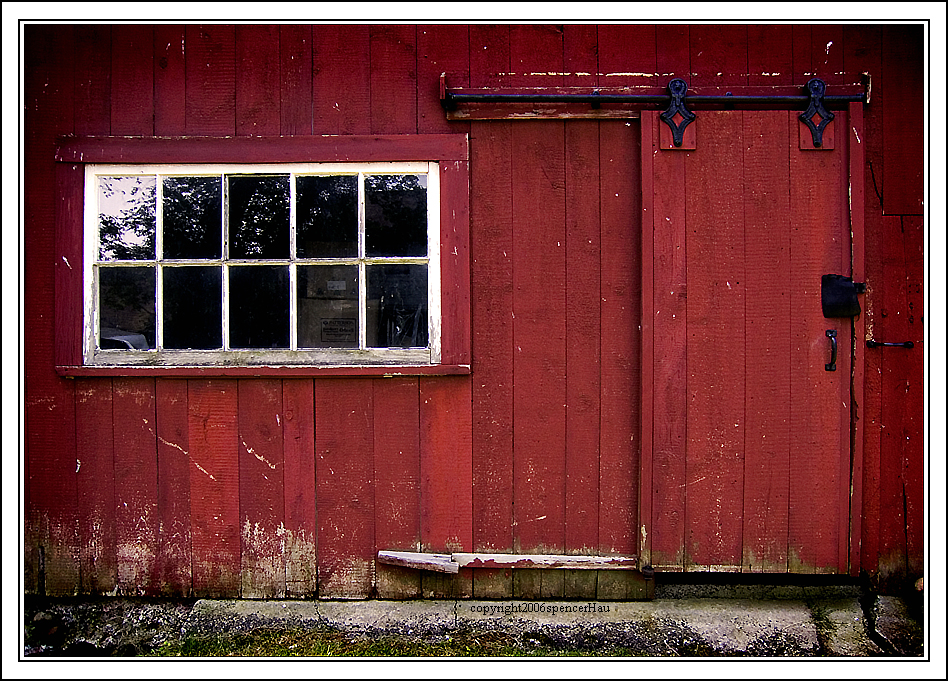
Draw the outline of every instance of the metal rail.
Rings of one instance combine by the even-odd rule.
[[[684,129],[697,118],[690,108],[721,107],[728,109],[800,109],[805,111],[799,118],[811,129],[814,146],[821,147],[823,130],[834,117],[831,111],[846,109],[851,102],[869,103],[868,92],[849,95],[825,95],[825,82],[814,77],[804,86],[807,94],[791,95],[687,95],[688,85],[684,80],[676,78],[667,83],[668,94],[603,93],[595,89],[588,93],[530,93],[452,92],[446,89],[442,78],[441,104],[446,111],[453,111],[461,103],[555,103],[588,104],[595,110],[606,104],[631,104],[668,106],[660,118],[671,128],[675,146],[681,146]],[[677,114],[679,121],[673,120]]]

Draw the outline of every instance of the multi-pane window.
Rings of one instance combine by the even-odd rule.
[[[86,362],[92,364],[372,364],[435,363],[439,361],[440,315],[438,172],[435,163],[377,163],[232,166],[88,166],[86,181]]]

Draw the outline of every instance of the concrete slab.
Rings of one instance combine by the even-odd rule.
[[[883,656],[884,652],[871,638],[870,622],[865,614],[858,598],[843,598],[816,602],[812,607],[813,616],[816,623],[822,648],[826,655],[838,657],[850,657]]]
[[[649,602],[509,600],[317,601],[205,600],[193,602],[153,602],[130,599],[61,599],[28,601],[25,615],[26,655],[141,655],[171,639],[241,633],[259,629],[329,629],[367,636],[390,635],[413,637],[451,636],[455,632],[499,632],[525,643],[539,643],[562,650],[590,651],[601,656],[695,657],[710,656],[796,657],[801,656],[864,657],[921,656],[923,631],[901,599],[880,596],[866,617],[858,597],[837,595],[819,600],[716,598],[657,599]]]
[[[901,598],[890,596],[878,596],[873,604],[872,611],[874,630],[882,645],[888,648],[890,653],[902,656],[918,656],[923,654],[924,644],[924,635],[923,628],[911,613],[907,603]]]

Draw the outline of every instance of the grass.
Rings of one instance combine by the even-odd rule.
[[[430,637],[378,636],[359,636],[326,630],[294,631],[257,630],[249,633],[186,638],[181,640],[166,641],[153,655],[165,657],[433,657],[537,657],[582,656],[630,656],[639,655],[630,650],[601,651],[558,648],[528,634],[522,637],[498,632],[455,632],[449,635]]]

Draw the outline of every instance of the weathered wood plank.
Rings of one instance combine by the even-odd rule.
[[[510,57],[508,83],[512,86],[562,85],[564,68],[563,53],[563,30],[561,26],[543,25],[512,25],[508,28],[510,32],[509,53]]]
[[[56,304],[52,313],[55,336],[53,340],[54,360],[57,365],[79,365],[82,361],[84,323],[83,296],[83,240],[78,238],[79,226],[83,224],[84,186],[84,168],[77,164],[56,164],[54,171],[56,188],[55,215],[52,270],[54,274],[52,283],[55,292]]]
[[[117,589],[119,594],[135,596],[155,595],[158,590],[157,550],[159,541],[158,487],[155,379],[147,378],[118,378],[113,380],[113,409],[115,480],[117,575]]]
[[[372,382],[358,379],[328,380],[315,381],[315,442],[316,452],[317,556],[319,568],[319,598],[366,598],[370,596],[375,579],[374,574],[375,553],[374,542],[375,527],[373,397]]]
[[[469,131],[469,126],[462,123],[449,123],[439,101],[440,78],[443,73],[447,81],[455,87],[466,87],[470,81],[469,33],[471,27],[459,24],[444,25],[423,25],[417,27],[417,91],[417,131],[422,134]]]
[[[650,296],[653,357],[652,375],[647,387],[653,394],[652,419],[643,423],[643,427],[651,427],[651,487],[642,489],[642,493],[652,495],[651,537],[651,565],[683,567],[685,542],[686,456],[688,403],[686,391],[688,370],[687,341],[688,337],[687,316],[688,287],[686,264],[686,205],[680,193],[668,189],[683,186],[687,156],[678,150],[654,152],[652,160],[652,213],[646,217],[644,238],[651,238],[653,243],[651,286],[646,294]],[[642,119],[642,124],[651,126],[651,137],[657,150],[661,127],[668,127],[654,116]]]
[[[598,86],[599,80],[598,27],[591,24],[569,24],[563,26],[563,81],[565,86]]]
[[[687,251],[687,439],[685,524],[686,528],[685,569],[741,565],[744,445],[746,429],[745,410],[745,288],[742,135],[742,112],[709,112],[702,117],[702,141],[686,167]]]
[[[654,84],[658,61],[656,26],[640,24],[609,24],[599,26],[599,65],[601,86],[620,86]],[[667,82],[659,83],[664,86]],[[634,45],[636,49],[629,49]]]
[[[861,296],[863,313],[853,320],[853,346],[854,350],[852,388],[852,446],[850,526],[848,535],[849,561],[849,575],[854,576],[861,574],[863,557],[862,546],[865,448],[866,428],[865,410],[867,358],[865,344],[867,326],[866,322],[868,305],[867,296]],[[849,108],[848,155],[849,171],[848,175],[850,198],[850,225],[852,237],[852,275],[855,282],[867,282],[865,239],[865,173],[866,153],[864,107],[862,103],[852,103]]]
[[[238,440],[238,398],[236,381],[221,379],[196,379],[188,381],[188,436],[192,466],[190,470],[192,553],[192,583],[194,596],[209,598],[237,597],[240,593],[240,570],[241,566]]]
[[[419,379],[407,378],[375,379],[373,383],[373,418],[376,522],[375,527],[375,548],[402,551],[417,550],[420,545],[420,483],[421,469],[419,431]],[[401,563],[388,563],[377,568],[376,585],[379,596],[383,598],[408,598],[420,596],[421,584],[419,574],[408,571],[388,569],[386,565],[401,565]],[[379,551],[379,562],[385,563]]]
[[[511,204],[511,168],[510,123],[498,122],[472,125],[471,154],[471,294],[476,303],[472,308],[472,355],[478,358],[477,377],[472,383],[473,509],[473,549],[480,551],[513,551],[513,419],[512,386],[513,358],[512,265],[513,243]],[[478,571],[474,576],[475,597],[512,597],[511,573]],[[472,70],[472,79],[482,77]]]
[[[240,514],[241,598],[277,598],[286,596],[284,489],[285,471],[283,463],[284,451],[283,431],[284,419],[282,382],[278,379],[241,379],[237,384],[238,399],[238,446]]]
[[[924,386],[925,344],[924,316],[925,310],[924,285],[924,244],[925,238],[924,221],[921,216],[905,216],[903,220],[903,239],[905,260],[906,298],[906,339],[914,342],[915,346],[903,361],[906,373],[905,417],[903,423],[904,438],[903,473],[904,483],[907,562],[906,569],[907,577],[914,579],[924,573],[925,537],[925,390]],[[889,348],[895,352],[901,348]]]
[[[314,390],[312,378],[283,379],[284,465],[284,498],[286,594],[292,598],[311,598],[317,591],[316,510],[315,431],[314,426]]]
[[[908,508],[910,495],[909,476],[918,465],[909,453],[912,448],[913,424],[916,415],[910,412],[909,406],[917,406],[917,399],[913,393],[913,355],[924,349],[920,343],[911,349],[892,347],[874,348],[866,353],[882,353],[882,371],[881,382],[883,411],[881,415],[879,554],[878,577],[884,587],[894,585],[906,575],[909,528]],[[875,328],[875,340],[890,342],[915,341],[910,330],[908,300],[910,281],[906,250],[905,217],[887,216],[883,220],[882,263],[885,270],[885,286],[879,297],[880,317]]]
[[[370,56],[369,27],[365,25],[318,25],[313,25],[313,134],[366,134],[371,132]]]
[[[472,501],[472,460],[471,381],[469,377],[441,378],[422,377],[420,381],[421,512],[421,548],[432,550],[468,550],[473,546]]]
[[[395,161],[468,160],[467,136],[430,134],[416,137],[401,135],[332,136],[294,136],[261,138],[233,137],[225,138],[210,136],[133,138],[123,137],[60,137],[56,149],[56,161],[80,163],[267,163],[373,161]]]
[[[656,85],[666,86],[671,79],[676,77],[684,79],[690,85],[692,81],[690,43],[690,26],[684,25],[659,25],[655,27],[657,48],[656,61]]]
[[[787,416],[787,406],[790,402],[790,295],[786,283],[790,278],[790,213],[795,207],[789,206],[789,161],[784,140],[796,132],[795,127],[789,128],[786,112],[743,112],[744,129],[745,309],[748,344],[746,358],[746,418],[743,515],[743,570],[750,572],[785,572],[789,563],[787,555],[790,441],[793,436]]]
[[[846,77],[844,70],[844,58],[845,50],[843,25],[821,24],[813,24],[811,36],[812,69],[815,77],[820,78],[830,86],[844,81]]]
[[[441,362],[450,365],[471,365],[471,325],[470,194],[469,162],[463,161],[447,161],[440,164],[441,200],[441,242],[440,247],[441,269]]]
[[[145,25],[119,24],[111,27],[111,133],[118,135],[150,135],[154,134],[154,27]]]
[[[924,127],[921,113],[924,109],[924,68],[923,25],[910,25],[888,25],[883,28],[882,41],[882,79],[898,85],[894,88],[890,85],[890,93],[898,95],[882,99],[883,136],[886,143],[884,147],[884,164],[881,180],[885,215],[923,215],[924,183]]]
[[[458,562],[455,562],[450,554],[441,554],[379,550],[377,561],[386,565],[401,566],[421,570],[428,570],[451,574],[457,574],[460,566]]]
[[[655,414],[654,375],[655,343],[654,318],[654,276],[655,270],[654,247],[654,215],[656,196],[654,181],[654,162],[659,138],[657,132],[658,112],[644,115],[640,123],[641,220],[642,236],[640,245],[641,291],[642,298],[640,323],[641,327],[639,404],[640,408],[639,422],[640,442],[638,507],[637,511],[636,542],[642,566],[654,566],[652,548],[654,539],[653,522],[656,495],[654,472],[654,437],[653,426]]]
[[[864,158],[861,164],[862,182],[857,179],[854,155],[856,145],[852,144],[850,157],[854,234],[857,224],[855,219],[858,208],[864,208],[864,269],[857,268],[857,254],[854,250],[854,280],[867,282],[867,293],[862,299],[863,314],[855,321],[865,327],[855,338],[858,345],[872,338],[879,316],[877,295],[883,289],[884,273],[881,261],[882,218],[881,195],[877,192],[883,165],[883,143],[881,107],[868,106],[863,113],[863,125],[857,128]],[[859,561],[851,563],[850,570],[857,574],[861,569],[873,574],[877,566],[880,515],[879,492],[881,420],[882,401],[881,372],[882,353],[863,350],[864,361],[856,364],[856,371],[865,366],[862,400],[857,397],[855,407],[857,435],[856,448],[862,447],[862,466],[861,477],[854,479],[854,514],[856,502],[861,503],[861,512],[853,517],[853,546],[860,549]],[[881,74],[881,26],[846,26],[844,30],[844,68],[851,73]],[[872,87],[872,101],[879,103],[885,90],[884,79],[875,78]]]
[[[162,596],[187,597],[191,595],[192,572],[191,567],[191,461],[188,416],[188,385],[186,380],[157,379],[156,384],[156,431],[158,443],[158,456],[157,471],[159,532],[157,554],[158,591]]]
[[[747,29],[747,59],[748,85],[791,85],[795,83],[793,76],[793,27],[787,24],[748,24]]]
[[[287,135],[309,135],[313,133],[313,27],[305,24],[279,26],[280,73],[279,106],[280,134]]]
[[[634,554],[638,542],[636,502],[639,459],[639,391],[641,346],[639,334],[641,283],[641,191],[638,180],[640,158],[639,131],[632,122],[604,121],[600,123],[600,190],[602,270],[600,274],[601,312],[601,397],[599,499],[599,554]]]
[[[546,551],[562,552],[565,541],[566,413],[566,260],[564,130],[562,122],[531,122],[512,127],[512,212],[515,229],[513,248],[513,339],[514,479],[515,551],[520,552]]]
[[[53,322],[56,311],[55,272],[48,255],[56,252],[56,201],[49,190],[57,184],[56,172],[49,160],[56,134],[74,133],[74,59],[75,31],[73,26],[25,25],[24,30],[24,102],[25,106],[23,212],[25,223],[23,286],[28,293],[23,300],[23,328],[29,331],[23,347],[24,405],[24,499],[25,507],[24,550],[24,589],[29,593],[68,595],[75,593],[80,576],[76,464],[75,382],[59,380],[51,367],[56,357],[57,330]]]
[[[747,25],[699,24],[690,27],[690,52],[692,75],[692,82],[688,84],[697,87],[711,85],[747,85]]]
[[[840,443],[841,403],[847,399],[843,394],[842,384],[848,385],[849,320],[829,320],[822,317],[819,282],[823,273],[839,272],[842,256],[840,210],[847,200],[839,195],[840,150],[821,152],[800,151],[790,135],[790,205],[802,208],[791,213],[791,264],[789,289],[791,297],[791,379],[790,426],[792,434],[790,457],[789,564],[791,572],[834,572],[839,569],[838,536],[843,509],[839,508],[840,475],[848,475],[848,451],[845,472],[840,467]],[[825,333],[827,329],[836,329],[841,352],[836,372],[829,372],[824,368],[830,357],[830,342]],[[796,114],[788,112],[792,126],[796,124]]]
[[[380,134],[415,134],[418,130],[416,31],[416,27],[408,25],[376,25],[369,28],[371,69],[369,77],[371,90],[371,132]]]
[[[185,133],[191,135],[234,135],[236,131],[235,103],[236,99],[236,64],[235,27],[226,25],[187,25],[186,30],[186,72]]]
[[[591,199],[599,194],[599,124],[595,122],[577,122],[565,126],[566,255],[565,307],[566,323],[566,370],[565,551],[585,553],[598,550],[599,500],[599,434],[601,389],[600,376],[601,349],[598,343],[601,323],[599,281],[601,254],[600,215],[599,202]]]
[[[186,133],[186,30],[185,26],[163,25],[154,26],[154,135],[182,135]]]
[[[76,434],[77,456],[76,471],[78,494],[79,554],[80,562],[81,592],[91,594],[106,594],[115,590],[117,575],[116,552],[116,509],[114,499],[115,481],[113,457],[112,385],[111,379],[87,379],[76,381]]]
[[[278,135],[282,132],[280,123],[283,93],[281,89],[281,27],[269,25],[239,25],[235,27],[236,76],[236,134],[241,135]],[[311,89],[311,77],[307,74],[306,90]]]
[[[587,570],[628,570],[637,568],[637,556],[605,556],[562,554],[547,554],[541,555],[515,554],[467,553],[457,552],[451,554],[450,559],[461,567],[480,568],[533,569],[543,570],[556,569]]]
[[[502,87],[509,84],[510,58],[510,26],[506,24],[496,25],[473,24],[470,28],[470,87]]]
[[[71,58],[71,66],[75,74],[74,104],[76,134],[109,134],[111,126],[111,101],[110,97],[111,85],[111,26],[80,24],[75,27],[75,53]]]
[[[421,492],[420,496],[421,548],[430,551],[473,550],[473,501],[472,390],[470,377],[439,378],[423,377],[420,381]],[[449,588],[444,597],[471,597],[473,589],[471,571],[464,570],[449,583],[423,576],[422,594],[433,594],[444,588]]]

